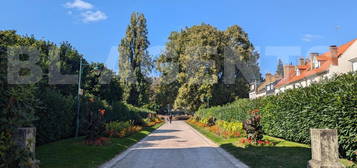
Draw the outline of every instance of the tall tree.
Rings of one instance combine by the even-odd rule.
[[[279,59],[278,62],[276,73],[282,76],[283,76],[284,72],[283,65],[283,63],[281,59]]]
[[[170,88],[170,92],[176,91],[176,96],[173,103],[175,108],[187,110],[193,112],[201,107],[224,104],[232,101],[237,97],[248,97],[248,82],[260,78],[259,68],[257,61],[259,54],[255,50],[248,38],[248,36],[239,26],[235,25],[230,27],[225,31],[221,31],[211,25],[203,24],[187,28],[179,32],[172,32],[166,45],[165,51],[158,60],[158,70],[161,72],[163,81],[161,85],[168,85],[161,88]]]
[[[152,67],[152,62],[147,50],[149,43],[147,35],[148,33],[147,27],[146,20],[143,14],[138,13],[134,12],[131,16],[130,24],[127,28],[126,32],[126,36],[121,40],[119,47],[119,72],[121,83],[123,87],[123,97],[126,102],[130,104],[137,105],[142,105],[148,103],[148,93],[150,85],[149,81],[147,79],[147,74],[151,71]]]

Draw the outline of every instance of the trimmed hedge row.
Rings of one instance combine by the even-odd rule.
[[[201,109],[195,113],[195,117],[202,119],[213,117],[217,119],[228,121],[242,121],[246,120],[249,112],[254,109],[259,109],[262,116],[262,123],[265,134],[272,136],[278,137],[297,142],[310,143],[310,137],[309,128],[329,128],[338,130],[340,147],[339,148],[341,156],[352,160],[356,160],[357,144],[357,73],[348,73],[336,77],[330,80],[315,84],[305,88],[301,88],[290,90],[275,96],[271,96],[256,100],[240,99],[228,105],[214,107],[206,109]]]
[[[337,129],[339,134],[340,152],[343,157],[347,157],[350,159],[356,160],[357,141],[357,73],[350,73],[335,77],[335,79],[312,85],[309,87],[289,90],[277,96],[271,96],[264,99],[264,105],[261,109],[263,128],[266,134],[298,142],[306,143],[310,143],[310,137],[309,128],[324,128]]]
[[[228,122],[236,121],[240,122],[245,120],[249,118],[250,115],[247,112],[257,108],[258,104],[258,101],[252,101],[248,99],[239,99],[231,103],[221,106],[217,106],[205,109],[199,109],[195,114],[195,116],[200,118],[203,119],[207,119],[211,117],[215,118],[219,120],[230,121]]]

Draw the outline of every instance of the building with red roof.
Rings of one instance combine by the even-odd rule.
[[[306,59],[302,58],[299,60],[299,64],[295,66],[291,65],[284,65],[284,75],[282,79],[274,86],[276,94],[284,91],[290,89],[309,86],[310,84],[315,82],[319,82],[324,79],[330,78],[336,74],[347,73],[353,71],[357,71],[357,39],[356,39],[349,42],[338,47],[334,45],[330,46],[330,48],[328,52],[322,54],[316,53],[311,53],[310,58]]]

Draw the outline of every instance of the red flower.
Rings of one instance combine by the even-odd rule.
[[[251,111],[251,114],[255,114],[259,112],[261,110],[257,109],[255,109]]]
[[[259,144],[263,144],[264,142],[265,141],[258,140],[257,143]]]
[[[105,109],[99,109],[98,111],[103,117],[105,113]]]
[[[245,143],[245,139],[243,137],[240,141],[241,143]]]

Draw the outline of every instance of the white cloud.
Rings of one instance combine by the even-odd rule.
[[[85,9],[92,9],[94,6],[90,3],[80,0],[75,0],[72,2],[67,2],[65,5],[66,8],[70,8]]]
[[[85,23],[94,22],[102,20],[106,20],[107,18],[106,14],[101,11],[97,10],[98,11],[93,12],[95,11],[86,11],[81,13],[82,21]]]
[[[305,34],[301,39],[302,41],[309,42],[314,41],[312,40],[317,40],[323,38],[323,36],[319,35],[309,34]]]

